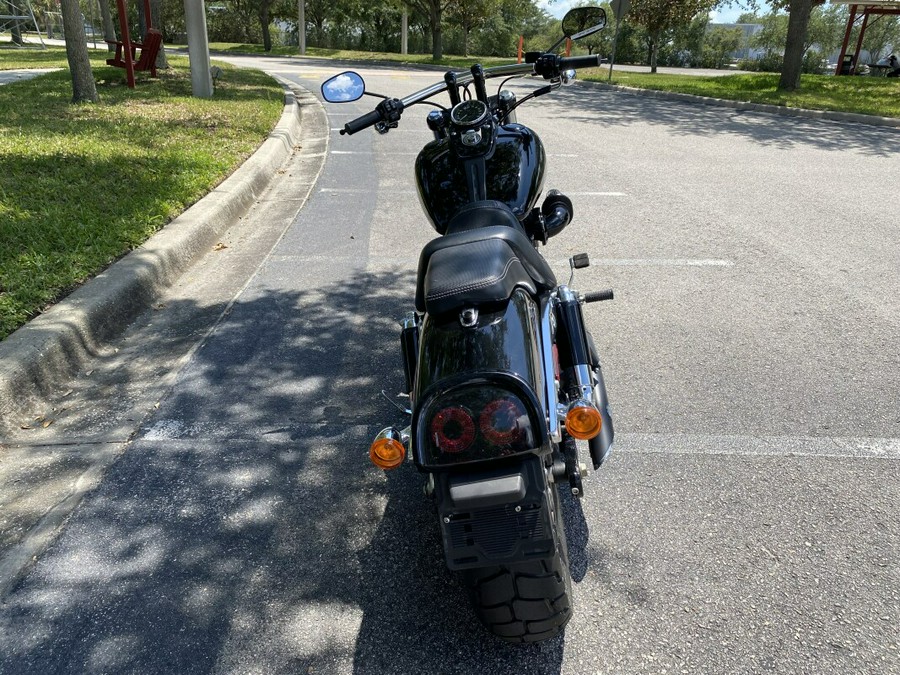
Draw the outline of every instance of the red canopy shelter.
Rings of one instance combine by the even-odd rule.
[[[856,2],[852,0],[831,0],[831,4],[843,4],[850,5],[850,12],[840,55],[835,75],[846,74],[855,74],[867,27],[885,15],[900,15],[900,0],[869,0],[863,3]],[[847,50],[853,28],[858,22],[862,22],[857,41],[855,52],[848,57]],[[870,21],[873,16],[877,18]]]
[[[127,8],[124,0],[117,0],[117,7],[119,19],[121,41],[108,43],[117,45],[115,58],[107,59],[106,64],[124,68],[126,72],[127,83],[130,88],[135,88],[135,71],[150,71],[151,77],[156,77],[156,58],[162,43],[162,36],[160,32],[152,27],[150,4],[149,0],[143,0],[144,15],[147,27],[147,31],[142,42],[135,42],[131,40],[128,24]],[[140,57],[136,58],[137,49],[141,50]]]

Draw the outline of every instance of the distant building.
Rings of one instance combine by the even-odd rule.
[[[716,27],[727,29],[739,29],[743,32],[742,41],[742,47],[729,55],[734,59],[759,59],[765,54],[764,50],[749,47],[750,38],[764,28],[761,24],[739,23],[729,23],[721,24],[717,23],[715,24],[709,24],[709,28]]]

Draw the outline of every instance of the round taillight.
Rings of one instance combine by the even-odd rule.
[[[475,428],[473,420],[468,411],[461,407],[448,407],[438,411],[431,421],[430,430],[435,446],[444,452],[451,453],[462,452],[471,446],[475,437]]]
[[[519,419],[524,413],[516,403],[508,399],[499,399],[491,402],[483,409],[479,419],[479,428],[483,437],[490,443],[499,446],[508,445],[519,439],[522,433],[519,423]]]

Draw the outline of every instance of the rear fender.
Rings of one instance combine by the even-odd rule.
[[[420,469],[426,470],[429,464],[423,453],[423,436],[426,432],[421,421],[438,398],[456,390],[472,386],[492,386],[509,391],[519,398],[526,407],[534,429],[534,451],[540,453],[550,448],[550,439],[547,418],[546,388],[540,336],[540,321],[536,303],[525,291],[517,290],[503,307],[479,308],[476,322],[466,326],[456,317],[437,319],[426,314],[421,325],[419,356],[416,373],[413,399],[415,403],[412,423],[413,455]]]

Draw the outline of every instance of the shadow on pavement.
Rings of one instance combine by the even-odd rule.
[[[366,448],[377,430],[401,416],[379,393],[400,390],[402,378],[395,319],[403,315],[414,284],[411,272],[363,273],[315,290],[249,289],[180,375],[177,383],[100,486],[72,516],[62,536],[0,607],[0,673],[240,673],[561,672],[565,638],[523,647],[500,643],[485,632],[472,614],[465,593],[445,567],[436,521],[413,466],[386,475],[369,465]],[[569,522],[574,566],[587,564],[584,516]]]
[[[639,122],[666,126],[675,133],[687,136],[737,136],[762,145],[784,148],[807,147],[831,151],[855,151],[869,155],[887,157],[900,154],[900,133],[897,129],[798,117],[787,117],[775,114],[740,111],[730,108],[704,104],[652,98],[648,96],[580,87],[566,87],[554,92],[553,102],[566,108],[568,118],[607,127],[625,126]],[[579,111],[587,111],[587,115],[579,116]]]

